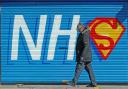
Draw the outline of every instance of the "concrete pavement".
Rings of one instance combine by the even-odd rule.
[[[88,88],[84,85],[79,85],[75,87],[72,87],[68,85],[22,85],[18,84],[20,85],[0,85],[0,89],[128,89],[128,85],[98,85],[98,87],[92,88]]]

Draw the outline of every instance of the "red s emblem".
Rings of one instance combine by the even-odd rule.
[[[106,60],[110,54],[113,49],[114,48],[121,37],[124,31],[125,31],[125,27],[115,18],[96,18],[91,22],[89,23],[89,27],[91,30],[91,37],[95,44],[102,57]]]

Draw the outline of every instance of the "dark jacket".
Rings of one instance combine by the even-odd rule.
[[[83,32],[79,34],[78,39],[77,37],[76,51],[76,61],[79,62],[81,61],[86,62],[91,62],[92,60],[92,54],[90,44],[90,30],[88,30],[90,28],[84,30],[87,30]]]

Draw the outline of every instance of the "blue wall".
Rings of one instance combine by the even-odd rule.
[[[120,11],[124,6],[120,4],[119,6],[118,4],[112,5],[96,5],[92,4],[86,5],[51,5],[23,6],[8,6],[2,7],[2,15],[1,13],[2,21],[1,40],[2,44],[1,71],[2,76],[1,77],[1,82],[4,83],[51,83],[53,82],[58,83],[62,83],[63,80],[71,80],[73,76],[75,65],[75,54],[73,61],[67,61],[67,49],[60,49],[63,48],[68,48],[68,46],[69,36],[59,36],[57,40],[56,51],[54,55],[54,60],[52,61],[47,61],[47,58],[49,42],[53,24],[54,16],[55,15],[61,14],[63,16],[62,19],[61,29],[69,29],[71,28],[72,20],[73,15],[80,15],[80,21],[84,23],[97,17],[117,17],[121,19],[119,15],[117,14],[122,11]],[[125,16],[126,17],[122,20],[121,20],[123,25],[125,26],[126,30],[117,44],[107,59],[108,60],[103,60],[97,49],[92,41],[91,42],[92,49],[93,55],[93,62],[92,64],[97,81],[97,82],[102,83],[128,83],[128,40],[127,42],[128,36],[128,19],[127,15],[121,14]],[[27,46],[26,41],[22,32],[20,34],[18,61],[12,61],[11,58],[12,36],[14,21],[14,15],[23,15],[28,26],[32,36],[35,43],[37,38],[38,30],[40,15],[46,15],[48,16],[47,21],[43,43],[41,60],[39,61],[34,61],[32,60]],[[89,81],[88,74],[84,71],[83,71],[79,81],[83,83]]]

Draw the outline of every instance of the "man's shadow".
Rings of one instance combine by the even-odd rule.
[[[90,41],[91,47],[94,51],[96,56],[98,57],[99,61],[102,61],[103,59],[100,53],[94,43],[92,39],[90,37]],[[86,21],[86,23],[84,23],[84,26],[88,26],[88,24],[93,20],[90,20]]]
[[[101,55],[94,43],[92,39],[91,38],[91,42],[89,43],[91,43],[91,47],[94,51],[96,56],[98,57],[99,61],[100,61],[104,60]]]

